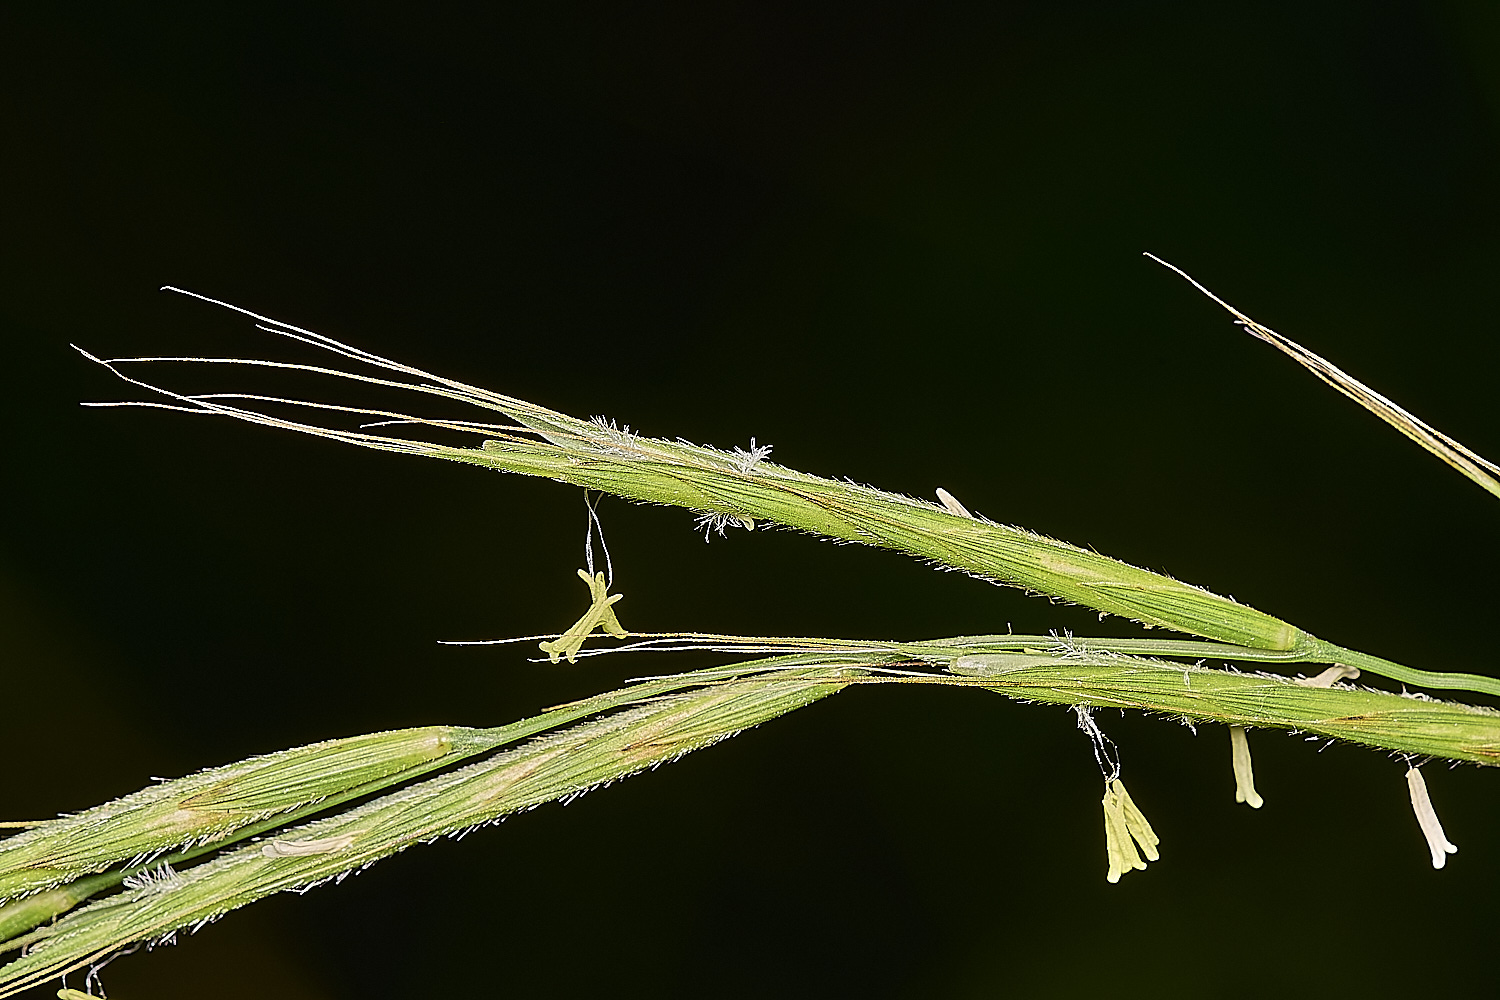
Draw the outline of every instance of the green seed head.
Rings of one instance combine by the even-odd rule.
[[[158,784],[115,801],[47,823],[0,842],[0,899],[30,894],[124,862],[128,868],[170,852],[213,843],[246,826],[441,758],[452,750],[453,727],[426,727],[334,740],[259,757]]]

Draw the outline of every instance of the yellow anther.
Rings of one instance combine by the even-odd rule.
[[[1157,847],[1159,839],[1134,803],[1120,780],[1115,779],[1107,783],[1103,803],[1109,867],[1106,879],[1111,883],[1117,883],[1124,872],[1134,869],[1143,870],[1147,867],[1140,855],[1144,853],[1146,860],[1155,861],[1160,857]]]
[[[618,622],[613,606],[624,595],[607,593],[608,584],[604,573],[600,571],[591,577],[586,570],[581,569],[576,572],[589,588],[591,596],[591,605],[579,620],[555,640],[541,642],[539,646],[542,651],[547,653],[552,664],[558,663],[561,657],[565,656],[570,664],[576,662],[576,657],[586,639],[598,628],[619,639],[630,635]]]
[[[1236,785],[1236,801],[1245,803],[1258,810],[1263,804],[1263,799],[1257,792],[1254,785],[1252,764],[1245,727],[1230,725],[1230,731],[1232,750],[1232,762]]]

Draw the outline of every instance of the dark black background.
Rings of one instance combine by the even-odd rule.
[[[1265,347],[1140,253],[1151,249],[1480,451],[1500,454],[1493,408],[1500,20],[1490,3],[1303,2],[1223,5],[1163,3],[925,4],[507,4],[480,16],[389,4],[5,6],[0,233],[7,521],[0,545],[5,692],[0,813],[26,818],[81,808],[163,776],[334,736],[429,723],[498,724],[636,676],[710,662],[625,657],[551,669],[513,651],[442,648],[435,640],[561,629],[579,611],[582,508],[577,490],[173,413],[77,408],[82,399],[140,398],[71,352],[299,355],[224,312],[154,291],[170,281],[418,365],[583,416],[606,413],[648,433],[717,444],[774,443],[778,462],[929,497],[943,485],[974,509],[1220,590],[1333,640],[1427,668],[1492,672],[1496,502]],[[1435,873],[1408,809],[1398,761],[1266,732],[1253,737],[1265,810],[1235,806],[1223,730],[1107,716],[1133,793],[1163,837],[1163,861],[1107,886],[1094,762],[1068,711],[953,690],[855,690],[624,785],[388,861],[342,886],[258,903],[175,947],[121,960],[106,973],[112,997],[745,996],[1392,996],[1419,989],[1482,996],[1491,988],[1500,822],[1493,774],[1428,768],[1435,802],[1461,853]],[[1116,635],[1130,628],[881,553],[762,531],[704,545],[684,511],[602,504],[627,627],[890,637],[1059,629]],[[160,372],[180,389],[245,385],[213,372]]]

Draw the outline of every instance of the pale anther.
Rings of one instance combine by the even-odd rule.
[[[972,518],[972,514],[951,494],[943,488],[937,488],[936,493],[937,498],[944,508],[950,512],[961,517]]]
[[[343,850],[350,846],[355,840],[355,834],[345,834],[317,839],[289,840],[273,840],[261,845],[261,856],[269,858],[281,858],[333,853]]]
[[[1245,803],[1257,810],[1263,806],[1263,800],[1254,787],[1252,763],[1245,727],[1233,725],[1229,727],[1232,747],[1232,760],[1236,786],[1236,801]]]
[[[1406,774],[1413,810],[1429,846],[1433,867],[1438,870],[1445,866],[1447,855],[1458,852],[1457,846],[1448,841],[1432,806],[1424,778],[1418,768],[1411,767]]]
[[[1333,665],[1313,677],[1305,677],[1293,681],[1298,685],[1307,687],[1328,688],[1338,681],[1358,679],[1360,672],[1357,668],[1343,665]]]
[[[1144,853],[1146,860],[1155,861],[1160,857],[1157,847],[1159,839],[1131,799],[1122,782],[1117,778],[1107,783],[1103,802],[1108,859],[1107,881],[1117,883],[1124,872],[1135,869],[1143,870],[1147,867],[1140,855]]]

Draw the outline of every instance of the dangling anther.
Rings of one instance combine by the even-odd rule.
[[[1458,852],[1457,846],[1448,841],[1432,806],[1424,778],[1418,768],[1412,766],[1406,774],[1413,810],[1428,844],[1434,869],[1443,869],[1448,855]]]
[[[1131,870],[1145,870],[1146,866],[1140,855],[1151,861],[1159,860],[1159,839],[1131,799],[1122,782],[1117,778],[1107,783],[1103,802],[1108,859],[1107,882],[1117,883],[1124,872]]]
[[[1245,803],[1258,810],[1263,804],[1263,799],[1257,792],[1254,785],[1252,763],[1245,727],[1232,725],[1229,727],[1232,747],[1232,761],[1236,787],[1236,801]]]
[[[619,624],[613,606],[624,596],[620,594],[608,595],[605,572],[597,572],[591,577],[586,570],[580,569],[578,575],[590,589],[591,605],[579,620],[555,640],[540,642],[539,646],[542,651],[547,653],[551,662],[556,664],[563,655],[571,663],[576,662],[576,657],[586,639],[598,628],[617,638],[625,638],[630,634]]]

